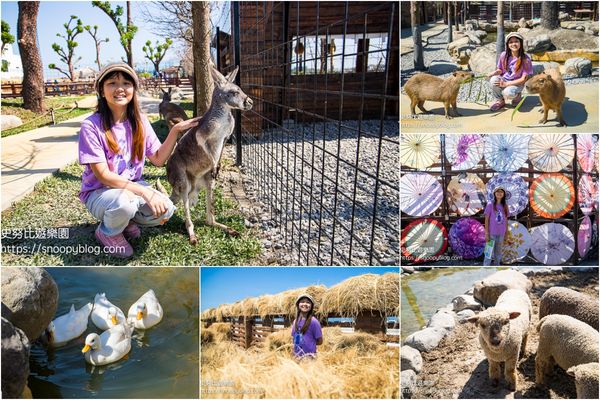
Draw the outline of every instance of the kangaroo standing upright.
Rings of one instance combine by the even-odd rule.
[[[225,140],[230,136],[234,128],[235,120],[231,112],[232,109],[248,110],[252,108],[253,102],[233,81],[238,71],[239,66],[225,77],[211,65],[210,69],[214,84],[214,88],[210,107],[200,120],[197,126],[184,135],[177,145],[166,167],[167,178],[172,187],[171,199],[175,205],[182,199],[185,213],[185,222],[191,244],[197,244],[190,212],[190,208],[196,205],[200,188],[204,188],[206,192],[206,224],[218,227],[231,235],[238,236],[239,232],[215,221],[213,202],[213,186]]]

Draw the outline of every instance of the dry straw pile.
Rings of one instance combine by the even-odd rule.
[[[263,345],[244,350],[230,341],[215,340],[202,346],[202,361],[201,365],[202,381],[202,397],[219,398],[399,398],[399,356],[398,349],[384,345],[375,336],[363,333],[345,334],[338,328],[325,328],[323,330],[324,344],[318,348],[318,357],[314,360],[309,359],[298,361],[291,356],[291,335],[288,328],[269,335]],[[213,331],[213,326],[207,330]]]

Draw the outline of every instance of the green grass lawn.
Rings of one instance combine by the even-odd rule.
[[[2,114],[7,115],[15,115],[22,119],[24,125],[10,129],[2,130],[1,137],[5,137],[9,136],[51,124],[52,119],[50,114],[38,119],[39,115],[29,110],[23,108],[23,98],[2,98],[1,102],[2,110]],[[47,108],[53,107],[57,109],[62,106],[65,107],[55,112],[55,117],[57,122],[61,122],[90,112],[92,109],[84,109],[76,108],[71,111],[67,112],[72,106],[74,102],[90,96],[85,96],[45,97],[45,104]]]
[[[190,246],[185,226],[183,207],[181,203],[173,217],[163,226],[151,228],[142,228],[142,237],[130,242],[134,249],[134,256],[126,260],[95,253],[101,248],[94,236],[94,231],[98,223],[78,199],[83,168],[74,162],[36,185],[35,191],[2,213],[2,265],[164,265],[168,266],[185,265],[242,265],[258,256],[261,250],[259,241],[252,230],[245,229],[244,218],[239,212],[236,204],[223,198],[220,188],[215,191],[215,209],[217,220],[241,232],[241,236],[237,238],[230,237],[219,229],[204,225],[205,211],[205,200],[201,193],[199,204],[191,211],[198,242],[196,246]],[[159,178],[169,193],[170,187],[167,181],[165,168],[157,168],[147,162],[144,171],[144,179],[152,184]],[[14,238],[14,233],[35,237],[36,230],[54,236],[58,227],[63,232],[68,231],[68,238]],[[163,141],[167,131],[163,121],[157,121],[152,124],[159,137]],[[33,254],[16,254],[27,250]],[[52,248],[41,249],[40,245]]]

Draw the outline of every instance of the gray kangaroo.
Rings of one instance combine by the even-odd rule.
[[[212,65],[210,70],[215,85],[209,110],[200,119],[198,125],[187,132],[180,140],[166,166],[167,178],[172,187],[171,199],[175,205],[182,199],[184,207],[186,228],[192,245],[197,244],[190,212],[190,208],[196,205],[200,188],[204,188],[206,192],[206,224],[220,228],[232,236],[238,236],[239,232],[215,221],[213,202],[213,188],[224,143],[234,130],[235,120],[231,112],[232,109],[249,110],[253,107],[253,102],[233,81],[238,71],[239,66],[225,77]]]
[[[171,100],[171,92],[172,88],[169,88],[168,93],[162,89],[161,90],[163,93],[163,97],[162,101],[159,105],[159,114],[165,119],[169,132],[176,123],[189,119],[188,118],[184,110],[178,105],[170,102]]]

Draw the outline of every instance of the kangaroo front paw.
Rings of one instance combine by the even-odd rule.
[[[547,119],[545,118],[543,118],[539,120],[540,125],[541,124],[545,124],[547,121]]]
[[[198,241],[195,235],[190,237],[190,244],[194,246],[197,245]]]

